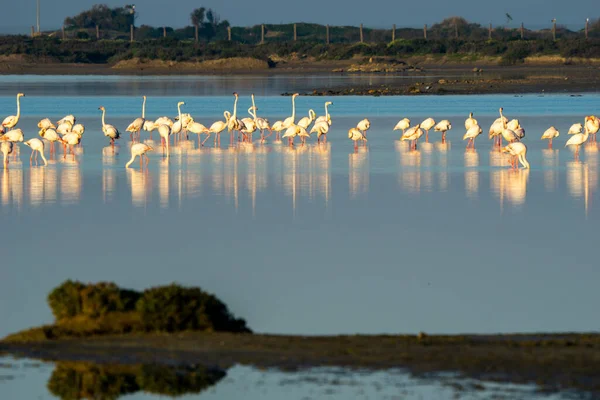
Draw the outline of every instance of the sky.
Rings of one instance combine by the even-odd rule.
[[[597,0],[558,1],[554,0],[505,0],[501,2],[483,2],[479,0],[431,0],[421,1],[369,0],[367,10],[363,0],[304,0],[300,2],[287,2],[283,0],[205,0],[201,1],[183,0],[128,0],[136,5],[139,15],[137,25],[146,24],[156,26],[180,27],[189,24],[189,14],[194,8],[202,6],[212,9],[236,26],[248,26],[263,23],[309,22],[334,25],[357,25],[361,23],[368,27],[381,28],[395,24],[399,27],[420,27],[424,24],[430,25],[447,17],[457,15],[482,24],[506,25],[506,12],[514,18],[511,26],[517,27],[523,21],[528,28],[537,29],[549,26],[552,18],[572,29],[581,29],[586,18],[600,18],[600,11],[597,7]],[[66,16],[72,16],[100,2],[92,0],[41,0],[41,30],[58,29]],[[35,24],[36,0],[25,0],[13,1],[5,0],[3,6],[3,22],[0,26],[0,33],[28,32],[31,26]],[[107,0],[103,3],[113,6],[124,6],[128,1]]]

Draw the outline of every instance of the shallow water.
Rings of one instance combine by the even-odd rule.
[[[219,150],[211,145],[198,150],[195,136],[173,148],[169,163],[155,151],[147,171],[140,172],[138,161],[126,170],[129,137],[123,136],[114,155],[100,129],[100,104],[107,107],[107,121],[123,130],[140,113],[141,99],[133,96],[65,95],[49,90],[44,94],[23,97],[21,127],[29,138],[37,135],[36,122],[44,116],[55,120],[70,112],[87,126],[82,148],[74,159],[57,157],[45,168],[29,166],[29,151],[21,144],[21,158],[0,175],[0,220],[3,258],[0,283],[0,336],[53,320],[45,301],[49,291],[66,279],[114,281],[121,286],[142,289],[175,281],[188,285],[200,285],[221,297],[236,315],[246,318],[251,328],[259,332],[311,334],[410,332],[449,333],[466,332],[585,331],[598,330],[594,317],[600,295],[594,286],[600,276],[594,248],[598,218],[598,146],[586,146],[577,163],[569,150],[563,148],[569,125],[597,112],[598,96],[540,96],[334,97],[328,147],[311,144],[291,150],[274,142],[229,148],[226,134]],[[518,117],[525,128],[531,170],[510,171],[506,160],[493,150],[484,134],[477,139],[475,152],[465,152],[462,140],[464,117],[472,110],[486,131],[501,105],[509,117]],[[176,101],[186,101],[185,110],[207,125],[232,108],[232,96],[176,97],[167,89],[163,95],[148,98],[147,116],[176,115]],[[441,145],[439,133],[431,132],[431,144],[421,144],[417,152],[410,152],[391,127],[404,115],[418,122],[427,116],[454,121],[448,145]],[[290,114],[290,97],[262,96],[256,98],[260,114],[273,121]],[[355,152],[345,132],[365,116],[371,119],[368,145]],[[298,97],[298,113],[305,115],[309,107],[322,114],[323,97]],[[551,151],[538,137],[552,124],[562,132]],[[15,114],[14,96],[0,96],[2,115]],[[239,111],[250,106],[248,90],[241,92]],[[80,78],[61,78],[67,86]],[[174,82],[185,88],[188,78]],[[100,95],[104,84],[94,83]],[[135,78],[128,83],[134,92]]]
[[[0,357],[0,396],[9,399],[31,399],[121,398],[150,400],[183,395],[188,399],[230,399],[234,398],[257,399],[305,399],[316,398],[339,399],[366,399],[370,398],[387,399],[469,399],[478,400],[503,398],[556,400],[569,398],[566,393],[543,394],[536,391],[535,386],[491,383],[460,379],[451,373],[427,378],[414,377],[400,370],[376,371],[347,370],[340,368],[319,368],[293,372],[284,372],[276,370],[260,370],[250,367],[236,366],[228,370],[224,377],[180,374],[177,380],[167,378],[168,372],[145,369],[138,369],[135,375],[122,367],[98,366],[87,364],[54,364]]]

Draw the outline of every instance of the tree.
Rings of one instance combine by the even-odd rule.
[[[193,26],[198,26],[204,22],[206,9],[203,7],[199,7],[201,8],[194,9],[190,15],[191,21]]]
[[[64,22],[66,27],[72,29],[91,29],[98,25],[104,29],[113,30],[124,32],[128,32],[130,25],[134,24],[136,16],[135,8],[132,4],[124,7],[109,8],[106,4],[96,4],[89,10],[84,11],[73,17],[67,17]]]

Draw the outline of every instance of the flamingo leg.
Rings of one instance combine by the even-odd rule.
[[[204,146],[204,144],[210,137],[210,133],[211,132],[207,133],[207,137],[202,141],[201,146]]]

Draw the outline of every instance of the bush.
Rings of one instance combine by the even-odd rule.
[[[173,284],[168,286],[158,287],[146,290],[138,302],[136,308],[140,315],[142,323],[147,331],[162,331],[171,332],[187,330],[248,332],[245,321],[236,319],[231,315],[226,305],[214,296],[203,291],[199,288],[187,288]]]

